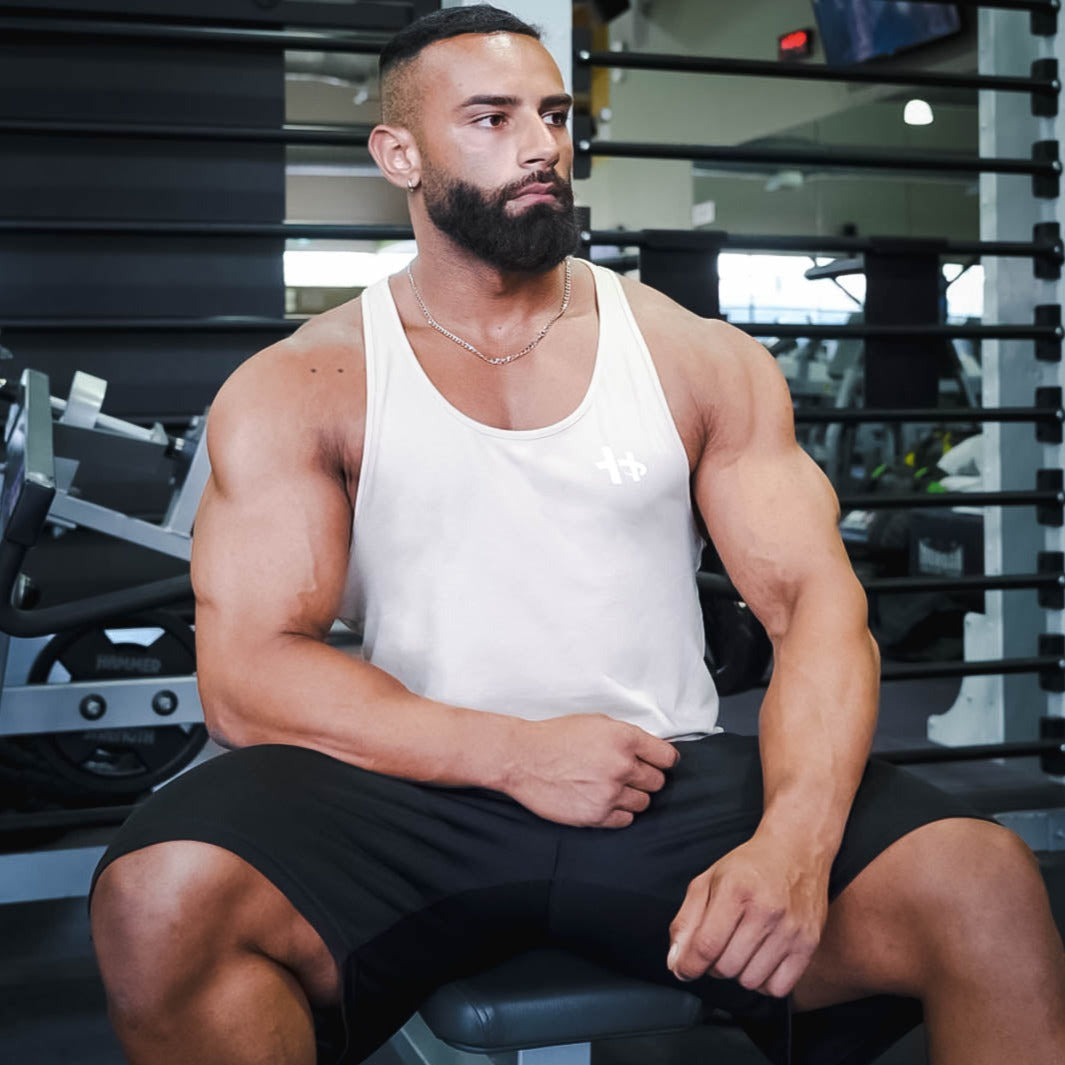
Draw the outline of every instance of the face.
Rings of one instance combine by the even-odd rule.
[[[434,225],[459,245],[498,269],[540,273],[553,267],[575,250],[579,234],[570,182],[572,147],[566,126],[571,100],[564,92],[558,70],[548,52],[535,40],[517,34],[466,35],[429,46],[420,57],[416,75],[421,95],[419,144],[425,208]]]

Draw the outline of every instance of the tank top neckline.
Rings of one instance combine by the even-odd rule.
[[[384,307],[391,324],[400,337],[400,357],[407,361],[436,403],[459,421],[477,432],[502,439],[526,440],[552,436],[567,429],[579,421],[587,412],[591,406],[604,363],[603,350],[604,331],[603,327],[602,288],[598,274],[591,264],[586,264],[592,274],[597,317],[597,335],[594,367],[586,391],[574,410],[560,420],[546,426],[527,429],[506,429],[486,424],[466,414],[448,400],[431,379],[414,352],[401,320],[390,286],[390,278],[382,282]]]

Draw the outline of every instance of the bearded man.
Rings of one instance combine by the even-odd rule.
[[[1026,1065],[1065,1061],[1065,959],[1035,860],[1018,838],[901,771],[868,758],[876,717],[879,657],[867,626],[867,606],[837,533],[838,504],[827,480],[796,444],[787,386],[767,351],[724,323],[696,318],[657,292],[570,257],[577,241],[570,187],[569,96],[536,31],[507,13],[481,5],[434,13],[400,33],[381,54],[384,114],[369,146],[386,179],[408,192],[419,257],[404,270],[250,359],[222,386],[207,423],[213,471],[197,518],[193,557],[200,689],[210,734],[230,750],[166,785],[130,818],[103,859],[94,884],[91,922],[113,1022],[131,1065],[304,1065],[361,1061],[396,1030],[436,986],[539,944],[557,944],[649,981],[686,987],[735,1017],[776,1062],[866,1062],[925,1014],[936,1065],[1000,1065],[1022,1048]],[[704,651],[695,575],[706,531],[774,643],[775,666],[755,739],[722,733]],[[325,641],[338,616],[362,634],[362,656],[353,658]],[[316,1046],[316,1018],[340,1010],[345,1038],[331,1048]]]

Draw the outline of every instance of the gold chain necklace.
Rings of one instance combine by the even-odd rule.
[[[568,256],[565,261],[564,290],[560,309],[537,334],[532,341],[519,351],[506,356],[494,357],[486,356],[470,343],[451,332],[437,322],[430,313],[415,283],[410,264],[405,268],[414,295],[428,323],[432,328],[485,362],[494,365],[504,365],[519,359],[535,348],[555,323],[564,315],[570,303],[572,287],[572,261]]]

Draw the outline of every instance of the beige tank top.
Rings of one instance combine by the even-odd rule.
[[[367,384],[367,407],[363,461],[354,518],[352,551],[340,619],[363,636],[363,656],[420,695],[454,705],[540,720],[571,713],[605,713],[669,740],[715,733],[719,699],[704,661],[704,635],[695,579],[703,545],[691,508],[688,461],[658,377],[617,277],[593,266],[599,313],[599,336],[593,375],[586,394],[573,412],[555,424],[531,430],[504,430],[479,423],[450,404],[426,376],[405,335],[386,280],[372,286],[362,296]]]

